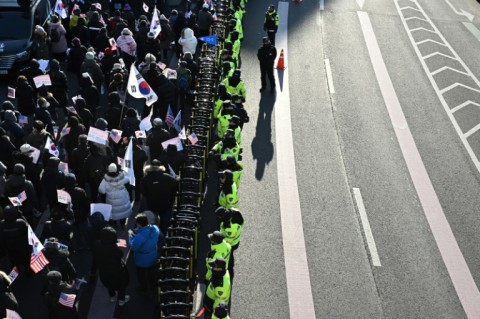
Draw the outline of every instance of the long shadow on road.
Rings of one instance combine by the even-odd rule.
[[[253,159],[257,161],[255,176],[257,180],[262,180],[266,166],[270,163],[273,158],[274,150],[272,140],[272,114],[275,102],[275,94],[266,92],[262,94],[259,104],[259,112],[256,127],[256,133],[251,145]]]

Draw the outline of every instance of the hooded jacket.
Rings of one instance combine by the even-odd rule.
[[[74,174],[67,174],[65,177],[65,187],[66,191],[70,194],[72,202],[72,208],[75,220],[75,224],[81,224],[87,221],[90,214],[90,203],[84,189],[80,187],[77,187],[76,179]]]
[[[57,189],[61,189],[65,187],[65,177],[64,172],[59,170],[60,159],[56,157],[50,157],[47,162],[47,165],[43,172],[41,179],[41,183],[43,187],[45,194],[50,205],[57,203]]]
[[[119,172],[118,175],[114,176],[107,174],[105,174],[104,178],[100,184],[98,189],[99,193],[106,195],[106,203],[112,205],[112,209],[111,220],[120,220],[126,218],[130,216],[132,211],[131,204],[128,192],[125,185],[129,183],[129,178],[123,172]]]
[[[182,51],[183,53],[188,52],[190,52],[195,55],[197,43],[197,39],[194,35],[193,29],[187,28],[183,30],[182,38],[181,36],[178,41],[178,42],[182,47]]]
[[[161,213],[172,208],[179,183],[173,176],[165,172],[165,167],[159,166],[147,165],[144,170],[145,174],[141,182],[141,191],[146,199],[148,209],[156,213]]]
[[[93,251],[95,260],[99,270],[100,279],[105,286],[110,289],[121,289],[127,287],[129,280],[129,273],[122,259],[123,257],[123,252],[117,245],[117,235],[114,229],[107,227],[100,230],[100,241],[95,244]]]
[[[142,268],[148,268],[154,265],[157,259],[157,245],[160,233],[159,228],[155,225],[147,225],[136,230],[134,234],[129,236],[129,243],[131,248],[134,253],[134,261],[136,266]]]

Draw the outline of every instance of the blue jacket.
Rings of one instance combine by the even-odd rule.
[[[150,267],[154,265],[157,259],[157,245],[160,233],[159,228],[155,225],[150,225],[137,229],[134,234],[129,236],[129,242],[131,249],[134,253],[134,261],[136,266],[142,268],[146,268]]]

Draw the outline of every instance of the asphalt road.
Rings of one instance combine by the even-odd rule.
[[[480,245],[478,208],[479,204],[480,174],[476,157],[480,155],[480,133],[475,129],[480,122],[480,63],[478,59],[480,40],[471,30],[480,29],[480,4],[473,0],[446,1],[406,0],[338,0],[304,1],[299,4],[289,2],[288,45],[285,49],[289,86],[281,89],[289,90],[295,166],[290,168],[296,173],[314,308],[317,318],[467,318],[412,179],[377,79],[359,18],[359,11],[367,12],[390,78],[417,148],[447,220],[476,285],[480,285]],[[243,159],[245,169],[240,188],[240,207],[246,222],[241,244],[235,256],[236,261],[231,312],[232,318],[290,318],[278,180],[277,155],[276,130],[287,129],[275,126],[276,94],[258,93],[260,78],[256,52],[264,35],[262,26],[264,13],[270,1],[252,1],[247,4],[247,13],[244,19],[245,37],[242,47],[242,75],[247,87],[247,109],[251,117],[242,134]],[[358,188],[361,192],[381,266],[374,266],[352,188]],[[216,227],[210,214],[203,218],[202,237]],[[0,98],[6,95],[2,84]],[[203,259],[200,251],[199,270]]]
[[[312,291],[317,318],[466,318],[465,314],[426,217],[401,151],[370,59],[357,12],[363,11],[368,13],[386,66],[415,142],[451,229],[476,283],[480,280],[477,228],[479,229],[478,207],[479,171],[458,134],[416,52],[401,18],[422,17],[412,1],[349,0],[328,1],[289,4],[288,35],[288,63],[291,116],[297,178]],[[256,49],[261,42],[263,15],[269,1],[252,2],[248,3],[245,24],[246,36],[242,46],[243,76],[247,85],[247,106],[252,122],[243,131],[245,172],[240,190],[240,207],[246,218],[245,230],[236,259],[236,276],[232,300],[232,318],[289,318],[289,311],[278,193],[275,130],[284,128],[275,126],[275,97],[257,92],[260,85]],[[415,42],[430,39],[439,42],[441,34],[458,56],[457,60],[438,54],[425,60],[426,67],[431,73],[445,66],[470,74],[464,74],[447,69],[431,76],[440,90],[459,83],[443,95],[449,110],[470,100],[453,115],[463,135],[480,123],[477,84],[472,77],[480,73],[477,55],[480,43],[464,24],[470,22],[466,16],[455,13],[446,1],[419,1],[420,6],[437,29],[437,34],[419,29],[413,32]],[[360,188],[382,267],[372,266],[352,188]],[[480,7],[476,1],[464,0],[453,3],[455,10],[464,10],[474,15],[473,25],[479,28]],[[421,57],[438,52],[452,56],[447,46],[430,41],[418,45]],[[475,154],[480,154],[479,133],[473,132],[466,140]],[[428,28],[427,22],[418,19],[407,19],[407,29]],[[325,58],[330,61],[334,90],[328,85]],[[465,72],[459,59],[472,71]],[[396,2],[399,8],[411,6],[415,9],[397,9]]]

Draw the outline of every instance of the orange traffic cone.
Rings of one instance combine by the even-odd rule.
[[[280,55],[280,57],[277,63],[276,69],[283,70],[286,68],[284,64],[284,51],[282,48]]]

